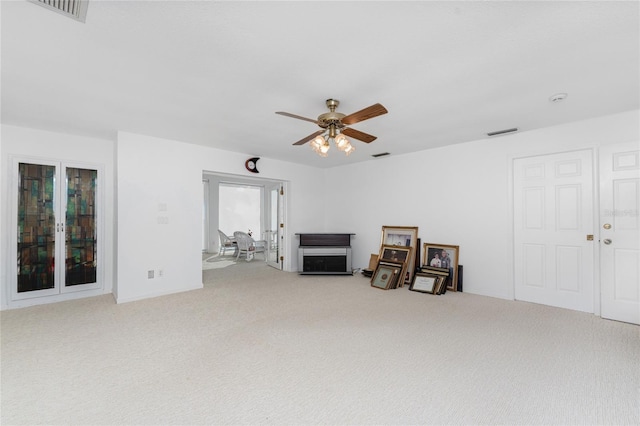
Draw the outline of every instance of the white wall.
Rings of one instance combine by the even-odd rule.
[[[5,264],[10,257],[8,251],[16,248],[9,247],[10,233],[14,231],[10,227],[10,192],[12,161],[13,156],[80,162],[101,165],[104,170],[104,219],[105,223],[104,236],[104,286],[100,293],[111,293],[114,277],[114,191],[114,151],[115,141],[91,138],[19,127],[5,125],[1,125],[0,166],[1,173],[0,188],[0,219],[0,245],[0,285],[1,309],[8,308],[9,286],[12,277],[7,276],[9,272]],[[80,292],[62,295],[57,299],[74,298],[97,292]],[[29,299],[12,305],[19,306],[41,303],[39,299]]]
[[[606,144],[639,140],[639,110],[630,112],[537,130],[434,149],[408,155],[386,157],[373,161],[334,168],[326,176],[327,187],[335,189],[328,192],[325,226],[328,231],[356,232],[353,244],[353,267],[367,267],[370,254],[378,252],[382,226],[418,226],[421,242],[460,245],[460,264],[464,265],[464,291],[484,295],[509,299],[513,298],[513,283],[511,267],[512,230],[511,225],[510,163],[516,157],[596,147]],[[349,191],[338,191],[343,182],[348,182]]]
[[[512,299],[510,189],[509,184],[510,164],[514,157],[596,147],[604,144],[640,140],[638,110],[630,112],[501,137],[328,169],[317,169],[267,158],[260,159],[260,178],[284,181],[289,201],[285,209],[288,245],[285,249],[285,270],[297,271],[297,232],[356,232],[353,242],[353,267],[367,267],[370,253],[378,251],[382,226],[419,226],[422,242],[460,245],[460,263],[464,265],[464,287],[467,292]],[[233,153],[180,142],[122,132],[115,142],[3,125],[0,147],[1,174],[0,237],[0,257],[4,263],[8,257],[8,215],[10,156],[15,155],[98,163],[104,164],[106,183],[105,194],[106,248],[104,293],[113,292],[119,303],[202,287],[201,249],[202,171],[256,177],[244,169],[244,160],[255,155]],[[3,263],[0,270],[2,282],[2,308],[6,308],[7,270]],[[148,280],[146,271],[163,269],[164,277]],[[113,277],[117,266],[117,280]]]
[[[202,171],[248,176],[243,163],[250,156],[159,138],[122,132],[118,134],[117,148],[118,240],[117,261],[118,265],[117,300],[123,302],[202,287],[201,256],[202,214]],[[286,207],[287,234],[291,242],[285,249],[285,266],[287,270],[296,270],[297,242],[295,232],[321,231],[324,208],[324,188],[316,184],[323,179],[324,171],[271,159],[261,159],[260,174],[265,178],[285,181],[291,202]],[[147,279],[148,270],[155,271],[155,278]],[[163,277],[158,277],[158,270],[163,270]]]

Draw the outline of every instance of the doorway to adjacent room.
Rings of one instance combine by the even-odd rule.
[[[266,261],[266,264],[280,270],[285,269],[285,247],[287,242],[285,236],[285,182],[272,180],[203,172],[203,228],[202,249],[204,254],[222,255],[231,261],[237,259],[235,255],[227,255],[227,250],[220,251],[220,231],[231,237],[237,231],[249,234],[264,251],[254,254],[253,260]]]

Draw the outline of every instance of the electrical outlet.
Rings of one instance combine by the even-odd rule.
[[[148,273],[148,279],[153,279],[154,277],[154,270],[149,270]]]
[[[158,277],[161,278],[164,276],[164,272],[163,269],[159,269],[158,272]]]

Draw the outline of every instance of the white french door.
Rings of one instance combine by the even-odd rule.
[[[513,164],[514,204],[514,259],[515,299],[587,312],[594,312],[594,253],[593,228],[593,162],[591,149],[571,152],[515,159]]]
[[[280,270],[283,270],[283,264],[282,247],[284,239],[284,193],[283,184],[279,183],[265,185],[266,195],[266,206],[265,210],[266,218],[266,230],[265,232],[267,244],[266,256],[268,265]]]
[[[638,142],[634,142],[601,147],[600,152],[600,265],[601,281],[601,317],[636,324],[640,324],[640,150]]]
[[[12,229],[10,257],[11,277],[11,297],[14,301],[101,288],[102,264],[98,259],[102,256],[102,239],[99,229],[103,225],[98,210],[101,174],[100,168],[67,162],[26,159],[13,159],[12,205]]]

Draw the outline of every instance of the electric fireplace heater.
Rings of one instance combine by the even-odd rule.
[[[322,233],[324,234],[299,233],[300,241],[298,252],[298,270],[300,274],[352,274],[352,268],[350,240],[352,234]]]

